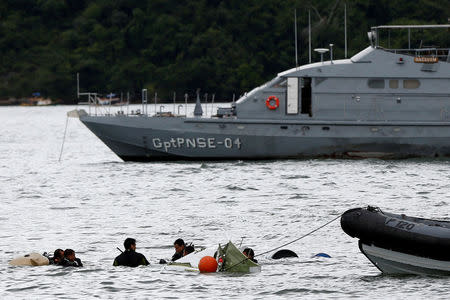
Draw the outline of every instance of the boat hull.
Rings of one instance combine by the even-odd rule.
[[[359,241],[359,247],[362,253],[381,271],[385,274],[394,275],[431,275],[446,276],[450,275],[450,261],[441,261],[403,253],[365,244]]]
[[[406,216],[382,212],[379,208],[370,207],[364,208],[357,208],[346,211],[341,217],[341,227],[349,236],[359,238],[359,247],[362,253],[378,268],[384,273],[395,274],[450,275],[450,222]]]
[[[330,157],[343,158],[398,158],[421,157],[443,157],[450,156],[450,124],[404,124],[390,125],[375,123],[371,124],[312,122],[296,122],[227,120],[171,118],[112,116],[83,116],[79,119],[115,153],[125,161],[223,159],[267,159],[290,158]]]

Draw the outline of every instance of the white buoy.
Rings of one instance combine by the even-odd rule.
[[[26,255],[18,257],[17,257],[10,261],[9,264],[15,266],[38,266],[49,265],[49,259],[46,257],[38,253],[31,253]]]

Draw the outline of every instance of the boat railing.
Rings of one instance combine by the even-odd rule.
[[[149,101],[144,101],[144,103],[130,103],[130,101],[116,103],[116,104],[110,102],[106,103],[103,101],[99,93],[88,92],[86,93],[79,93],[79,96],[86,97],[88,101],[82,101],[77,104],[88,106],[86,110],[88,115],[93,116],[115,116],[119,117],[123,116],[138,117],[192,117],[195,104],[183,102],[185,103],[176,102],[171,104],[166,102],[162,103],[158,102],[153,103],[149,103]],[[219,102],[217,103],[202,103],[204,113],[203,117],[217,117],[217,110],[224,109],[220,107],[225,106],[225,109],[229,109],[229,103],[225,102]]]
[[[427,47],[422,46],[422,41],[418,49],[412,48],[411,38],[412,36],[412,30],[420,31],[433,29],[436,30],[450,30],[450,24],[431,24],[427,25],[384,25],[372,27],[370,32],[367,33],[372,46],[381,49],[398,54],[407,55],[415,57],[415,62],[432,63],[436,63],[439,61],[450,62],[450,55],[449,48]],[[390,45],[390,38],[391,40],[390,31],[393,30],[406,30],[407,32],[408,49],[397,49],[383,48],[380,44],[380,31],[388,31],[387,44]]]
[[[431,48],[409,49],[390,49],[379,47],[379,48],[392,53],[410,56],[414,57],[416,62],[431,63],[441,61],[446,62],[450,62],[450,48]]]
[[[105,105],[100,101],[99,94],[97,93],[88,92],[84,93],[78,93],[79,96],[87,96],[87,100],[88,100],[86,104],[88,105],[88,114],[91,115],[106,115],[110,114],[110,108],[111,102],[109,102],[109,105]]]
[[[104,98],[100,98],[101,94],[94,92],[84,92],[80,93],[80,82],[79,73],[77,73],[77,98],[80,100],[80,97],[87,97],[87,101],[79,101],[77,105],[88,105],[87,114],[91,116],[135,116],[158,117],[186,117],[194,115],[194,104],[190,103],[188,105],[189,96],[186,92],[184,95],[184,102],[177,102],[176,93],[173,93],[173,110],[170,110],[170,107],[166,101],[162,103],[156,91],[154,94],[154,103],[150,103],[147,89],[141,89],[141,104],[135,103],[131,104],[129,91],[126,95],[126,102],[124,101],[123,93],[120,94],[120,102],[116,102],[119,98],[113,98],[116,94],[110,93]],[[219,105],[226,105],[227,101],[215,103],[215,93],[212,94],[211,102],[208,104],[208,93],[205,93],[205,102],[201,104],[205,113],[202,117],[220,117],[213,113],[219,109]],[[169,110],[165,112],[163,103],[169,106]],[[235,94],[233,94],[233,101],[231,107],[235,106]]]

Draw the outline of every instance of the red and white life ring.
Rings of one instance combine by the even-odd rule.
[[[274,110],[278,108],[279,106],[279,98],[276,98],[278,97],[271,95],[273,96],[269,96],[266,101],[266,105],[270,110]],[[272,104],[272,102],[273,101],[276,103]]]

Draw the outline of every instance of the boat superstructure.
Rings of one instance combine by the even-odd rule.
[[[449,29],[450,25],[374,26],[369,35],[371,45],[349,59],[323,61],[294,68],[278,74],[273,80],[245,94],[229,108],[219,108],[213,117],[201,117],[201,112],[192,117],[171,114],[150,116],[144,109],[142,113],[131,115],[122,113],[103,115],[81,113],[80,120],[113,151],[124,160],[211,159],[255,159],[321,157],[380,157],[389,158],[450,156],[450,49],[435,46],[426,48],[390,49],[379,46],[379,34],[380,30]],[[327,49],[316,49],[323,54]]]

